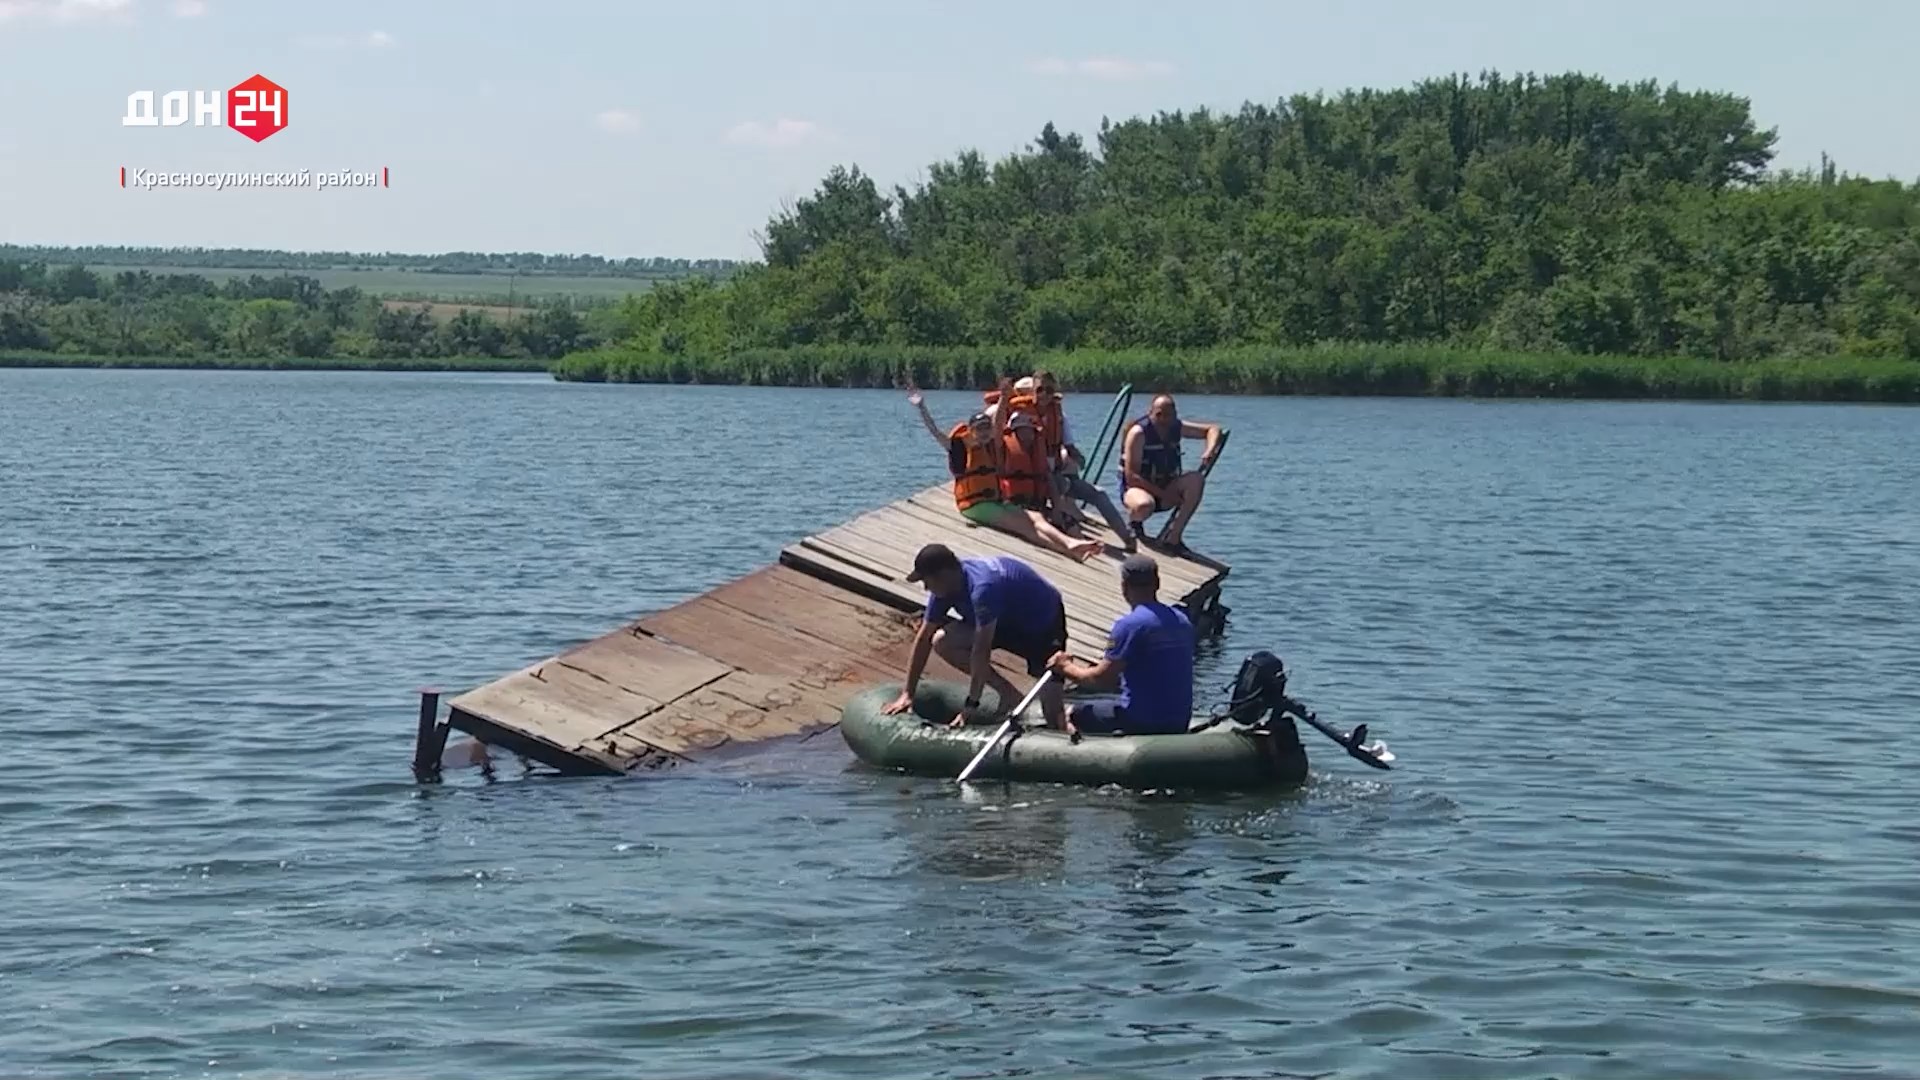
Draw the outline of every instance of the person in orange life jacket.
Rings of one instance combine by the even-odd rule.
[[[1109,495],[1082,475],[1086,462],[1075,442],[1070,424],[1065,416],[1056,378],[1050,371],[1041,368],[1032,375],[1036,404],[1041,416],[1049,419],[1043,425],[1043,433],[1049,437],[1054,481],[1059,503],[1081,522],[1088,520],[1073,501],[1077,499],[1092,503],[1130,555],[1137,550],[1137,541]]]
[[[1011,414],[995,414],[990,421],[984,413],[954,427],[945,438],[949,471],[953,477],[956,507],[968,521],[1002,530],[1032,543],[1083,560],[1102,551],[1098,541],[1079,541],[1059,531],[1042,514],[1008,498],[1008,447],[1017,437],[1008,435],[1007,420]],[[916,402],[928,426],[937,431],[923,404]]]
[[[1173,554],[1185,553],[1184,530],[1199,505],[1204,492],[1204,478],[1199,471],[1187,472],[1182,469],[1181,441],[1185,438],[1206,438],[1202,467],[1217,455],[1221,430],[1218,424],[1181,420],[1171,395],[1155,396],[1147,415],[1127,425],[1119,477],[1131,526],[1135,539],[1144,539],[1143,522],[1157,512],[1175,511],[1162,546]]]
[[[997,417],[1004,411],[1021,413],[1031,418],[1042,445],[1049,493],[1045,515],[1051,523],[1072,535],[1079,536],[1073,529],[1087,519],[1065,497],[1056,471],[1058,419],[1057,411],[1051,415],[1040,407],[1036,378],[1024,375],[1013,383],[1011,393],[1007,393],[1003,379],[1001,388],[984,392],[985,414]]]
[[[945,544],[927,544],[917,552],[909,581],[922,583],[928,593],[921,626],[916,634],[902,691],[882,712],[895,715],[908,711],[931,652],[971,677],[963,709],[950,720],[953,727],[965,724],[967,711],[978,707],[983,686],[993,685],[1002,710],[1010,710],[1021,696],[1006,677],[993,667],[990,657],[996,648],[1023,658],[1030,676],[1044,672],[1049,658],[1067,646],[1067,624],[1062,593],[1028,564],[1010,556],[960,559]],[[1049,725],[1065,727],[1064,695],[1059,680],[1051,680],[1038,694]]]
[[[1195,634],[1188,616],[1158,600],[1159,577],[1157,564],[1145,555],[1132,555],[1122,561],[1121,592],[1130,609],[1113,624],[1105,656],[1096,664],[1081,664],[1062,649],[1049,658],[1047,668],[1083,687],[1103,688],[1118,680],[1119,699],[1077,703],[1066,717],[1066,731],[1077,738],[1081,732],[1140,734],[1182,734],[1191,728]]]
[[[1085,468],[1085,459],[1078,449],[1060,399],[1057,378],[1047,369],[1037,369],[1031,376],[1023,377],[1014,383],[1011,400],[1015,408],[1033,412],[1047,451],[1056,523],[1069,530],[1090,520],[1073,500],[1083,500],[1093,503],[1128,553],[1137,550],[1137,540],[1108,494],[1079,474]],[[990,415],[998,408],[1001,397],[999,391],[990,391],[985,395]]]
[[[1003,502],[1024,509],[1034,529],[1050,546],[1082,561],[1104,551],[1104,545],[1099,540],[1074,538],[1055,526],[1049,515],[1053,500],[1053,490],[1044,445],[1032,416],[1022,410],[1000,410],[995,417],[1004,416],[1007,429],[1003,439],[1000,487]],[[1052,542],[1055,537],[1064,547]]]

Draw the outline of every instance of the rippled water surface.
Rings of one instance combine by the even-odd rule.
[[[1920,411],[1857,407],[1191,398],[1183,409],[1236,431],[1189,541],[1233,565],[1229,638],[1201,673],[1214,696],[1245,651],[1269,646],[1290,659],[1297,694],[1340,722],[1370,721],[1401,757],[1394,773],[1370,772],[1308,732],[1316,778],[1303,794],[1228,798],[995,785],[963,798],[951,783],[865,773],[834,736],[667,779],[409,782],[415,687],[466,688],[770,562],[781,545],[940,478],[939,453],[896,394],[859,392],[558,385],[540,377],[0,370],[0,1074],[14,1076],[717,1077],[1723,1077],[1920,1075],[1920,824],[1911,783],[1920,706]],[[1090,429],[1108,403],[1088,395],[1070,408]],[[956,418],[966,394],[930,394],[937,415]]]

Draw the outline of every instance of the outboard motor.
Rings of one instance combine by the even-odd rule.
[[[1394,757],[1383,743],[1366,743],[1367,727],[1364,723],[1343,734],[1317,718],[1310,709],[1286,694],[1287,675],[1283,661],[1270,651],[1260,650],[1248,655],[1230,687],[1229,707],[1195,730],[1204,730],[1227,720],[1243,726],[1249,733],[1271,736],[1276,763],[1297,760],[1304,771],[1304,755],[1295,721],[1305,722],[1343,747],[1349,755],[1375,768],[1388,769]]]
[[[1300,709],[1300,705],[1286,695],[1286,663],[1270,651],[1261,650],[1240,661],[1240,670],[1227,690],[1227,711],[1202,726],[1200,730],[1228,720],[1258,733],[1277,737],[1277,752],[1291,753],[1300,747],[1300,734],[1287,714]]]
[[[1287,677],[1283,660],[1269,651],[1263,650],[1250,654],[1244,661],[1230,689],[1230,717],[1242,723],[1251,724],[1255,722],[1260,709],[1271,707],[1277,709],[1284,703]]]
[[[1247,656],[1229,689],[1230,696],[1227,711],[1214,722],[1230,720],[1244,728],[1251,735],[1259,736],[1275,774],[1304,778],[1306,767],[1305,754],[1292,718],[1285,714],[1296,706],[1285,694],[1287,677],[1284,662],[1272,652],[1262,649]]]

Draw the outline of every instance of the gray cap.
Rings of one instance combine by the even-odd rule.
[[[1124,583],[1139,584],[1158,584],[1158,570],[1156,561],[1143,554],[1134,554],[1126,557],[1121,563],[1121,579]]]

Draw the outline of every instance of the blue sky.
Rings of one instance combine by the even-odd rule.
[[[694,257],[757,257],[752,235],[783,200],[806,194],[833,163],[856,163],[885,184],[911,183],[928,164],[970,146],[996,157],[1027,144],[1046,121],[1091,135],[1101,118],[1414,81],[1451,72],[1580,70],[1617,80],[1653,79],[1747,95],[1762,125],[1780,128],[1780,165],[1814,164],[1823,150],[1853,173],[1920,179],[1920,147],[1909,112],[1920,99],[1920,5],[1885,3],[1575,2],[1168,3],[652,2],[600,0],[273,3],[244,0],[0,0],[0,240],[19,243],[170,245],[413,251],[527,250]],[[137,89],[223,90],[258,71],[290,90],[289,127],[259,145],[221,128],[122,128],[126,94]],[[120,190],[119,167],[187,170],[392,169],[386,190]]]

